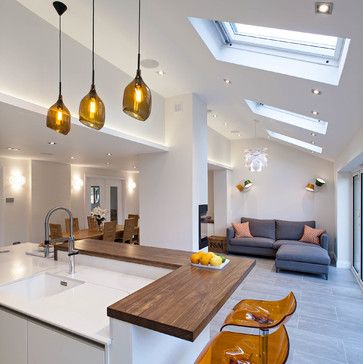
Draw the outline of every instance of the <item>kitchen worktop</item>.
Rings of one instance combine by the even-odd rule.
[[[68,263],[64,261],[56,261],[52,258],[45,258],[26,255],[26,252],[32,252],[38,245],[30,243],[0,248],[0,251],[10,250],[4,253],[0,253],[0,306],[10,309],[31,318],[36,319],[103,345],[108,345],[111,341],[109,329],[109,319],[106,312],[108,306],[135,291],[153,282],[153,279],[124,273],[77,264],[75,274],[71,276],[68,273]],[[76,280],[83,283],[76,287],[57,294],[30,300],[17,294],[16,289],[10,289],[16,284],[30,277],[38,276],[43,274],[50,274],[59,278]]]
[[[191,252],[142,246],[99,241],[95,240],[80,240],[75,243],[75,247],[83,254],[105,258],[173,269],[173,271],[128,296],[109,306],[107,311],[109,317],[189,341],[194,341],[207,325],[255,265],[255,260],[237,257],[229,257],[230,261],[223,270],[215,271],[191,266],[189,259]],[[64,251],[68,248],[65,243],[56,248]]]

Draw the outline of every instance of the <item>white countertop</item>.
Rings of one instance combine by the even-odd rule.
[[[35,249],[37,245],[30,243],[25,243],[18,245],[0,248],[0,252],[8,249],[10,253],[0,253],[0,305],[45,322],[84,337],[106,345],[110,343],[109,320],[107,313],[107,307],[130,294],[154,281],[148,278],[76,264],[76,273],[71,277],[68,273],[68,264],[64,262],[54,261],[53,258],[47,259],[24,254]],[[43,271],[61,277],[71,278],[85,282],[80,285],[57,294],[29,301],[3,290],[4,285],[16,282],[42,273]]]

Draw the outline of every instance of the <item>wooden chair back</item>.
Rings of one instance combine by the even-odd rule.
[[[79,222],[78,218],[73,218],[73,231],[74,233],[80,230],[79,226]],[[68,218],[66,218],[65,221],[66,232],[69,233],[70,231],[70,219]]]
[[[129,218],[131,219],[125,219],[124,230],[123,234],[123,238],[122,242],[125,243],[132,243],[133,237],[135,234],[135,228],[137,225],[137,220],[133,218]]]
[[[139,219],[139,215],[135,214],[128,214],[128,219],[135,219],[136,221],[136,226],[138,226]]]
[[[58,239],[63,237],[61,224],[54,224],[50,223],[49,225],[50,237],[52,239]]]
[[[92,216],[87,216],[88,228],[91,230],[96,230],[98,229],[98,225],[96,219]]]
[[[103,240],[108,241],[115,241],[116,233],[116,226],[117,222],[115,221],[111,221],[109,222],[105,222],[104,225],[103,236]]]

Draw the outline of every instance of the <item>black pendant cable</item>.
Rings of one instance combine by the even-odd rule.
[[[149,116],[151,112],[152,98],[150,90],[143,80],[141,76],[140,62],[141,24],[141,0],[138,0],[138,46],[137,69],[136,76],[132,82],[125,88],[123,98],[123,111],[128,115],[141,121],[145,121]]]

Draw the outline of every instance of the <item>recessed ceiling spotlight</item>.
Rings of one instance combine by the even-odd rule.
[[[227,126],[227,122],[224,122],[224,126]]]
[[[76,158],[73,156],[71,156],[70,159],[73,160]]]
[[[315,145],[315,141],[311,141],[311,144]]]
[[[319,112],[315,110],[311,111],[311,113],[315,116],[319,115]]]
[[[107,153],[107,156],[112,156],[112,153],[108,152],[110,153]]]
[[[312,131],[311,136],[315,137],[317,135],[313,132]]]
[[[333,3],[331,2],[316,2],[315,5],[315,12],[318,14],[327,14],[331,15],[333,10]]]
[[[105,164],[108,166],[111,164],[108,162]]]
[[[231,80],[225,78],[224,81],[224,82],[226,85],[230,85],[232,83]]]
[[[56,142],[53,141],[49,141],[48,144],[51,145],[56,145]]]
[[[238,137],[241,137],[241,134],[238,134]]]
[[[213,118],[217,118],[217,114],[213,114],[213,116],[212,114]]]
[[[311,92],[315,95],[321,95],[322,92],[318,89],[312,89]]]
[[[156,72],[159,76],[163,76],[167,73],[165,71],[161,70],[160,70]]]
[[[7,149],[10,151],[19,151],[20,149],[13,147],[8,147]]]

